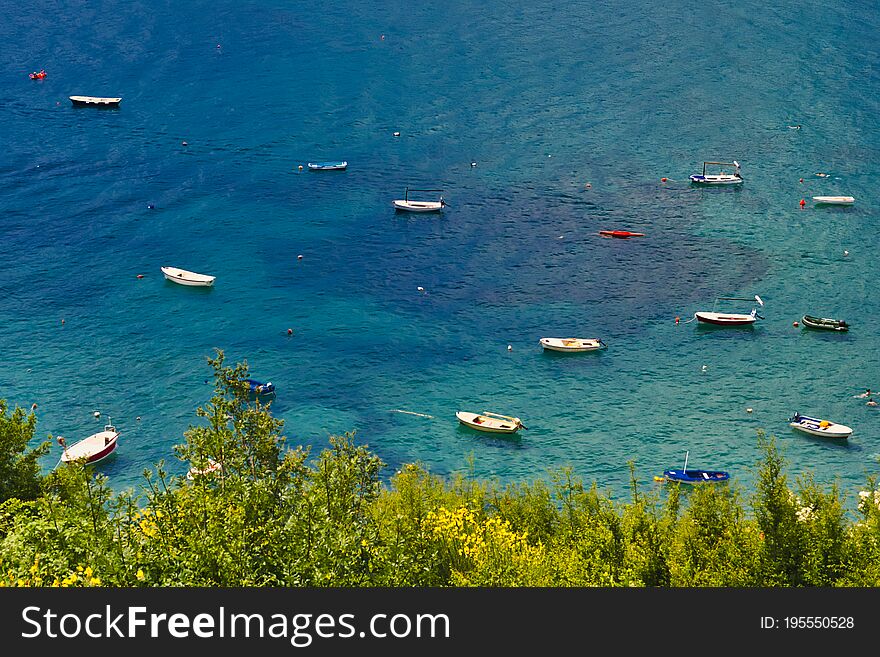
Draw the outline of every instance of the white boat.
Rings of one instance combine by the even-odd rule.
[[[726,185],[741,184],[743,179],[740,173],[740,166],[738,162],[721,162],[705,161],[703,163],[702,174],[694,174],[689,177],[692,182],[700,184],[711,185]],[[721,167],[720,171],[716,173],[708,173],[710,167]],[[733,168],[733,173],[725,173],[724,167]]]
[[[191,286],[212,286],[215,280],[215,276],[211,276],[197,273],[173,267],[163,266],[161,270],[166,279],[182,285]]]
[[[608,347],[600,338],[558,338],[542,337],[540,343],[544,349],[561,352],[579,352],[594,351]]]
[[[825,205],[852,205],[855,199],[851,196],[813,196],[812,199],[816,204]]]
[[[712,311],[701,311],[695,312],[694,316],[699,322],[719,326],[744,326],[754,324],[757,319],[764,319],[757,312],[757,308],[753,308],[751,312],[747,314],[737,313],[726,313],[716,312],[715,307],[719,301],[752,301],[752,298],[717,297]],[[763,300],[756,294],[753,300],[763,307]]]
[[[58,437],[58,441],[64,450],[60,461],[67,463],[84,458],[86,464],[96,463],[113,453],[117,448],[119,434],[108,418],[108,422],[105,426],[103,431],[93,434],[68,447],[63,437]]]
[[[99,97],[74,95],[69,97],[74,106],[118,107],[122,97]]]
[[[222,471],[222,467],[221,464],[209,458],[208,461],[208,465],[204,468],[197,468],[193,465],[188,471],[186,477],[188,480],[193,481],[196,476],[211,474]]]
[[[835,423],[831,421],[822,419],[804,416],[796,412],[790,420],[790,427],[812,435],[831,438],[847,439],[853,432],[853,429],[847,426]]]
[[[307,165],[309,169],[318,171],[323,170],[345,170],[347,167],[347,161],[335,161],[333,162],[321,162],[315,163],[309,162]]]
[[[521,429],[526,429],[519,418],[489,412],[477,413],[461,411],[455,413],[461,424],[465,425],[474,429],[486,432],[511,434],[516,432]]]
[[[405,188],[405,199],[397,199],[392,201],[392,205],[396,210],[414,212],[437,212],[447,205],[441,194],[438,201],[418,201],[409,199],[409,192],[416,192],[424,193],[433,192],[441,192],[444,190],[420,190]]]

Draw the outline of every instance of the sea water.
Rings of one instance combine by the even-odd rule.
[[[247,360],[252,376],[277,385],[273,410],[290,442],[322,450],[331,435],[350,431],[387,463],[386,475],[413,461],[444,477],[462,472],[505,482],[541,480],[563,466],[614,495],[626,495],[630,460],[645,487],[667,467],[723,468],[745,486],[754,482],[758,429],[778,437],[793,476],[806,471],[854,496],[869,474],[878,472],[880,410],[853,395],[880,387],[878,309],[878,13],[872,2],[722,3],[708,11],[691,5],[634,1],[575,3],[513,0],[504,3],[292,2],[37,2],[7,4],[0,27],[3,119],[0,123],[0,325],[1,397],[26,409],[37,402],[38,434],[78,440],[113,422],[121,433],[118,453],[99,466],[115,489],[140,486],[143,470],[164,459],[174,475],[187,471],[171,451],[214,390],[207,358],[222,348],[229,363]],[[706,329],[690,319],[720,296],[755,296],[766,302],[753,329]],[[528,429],[511,438],[478,433],[458,425],[458,409],[520,416]],[[735,161],[742,166],[742,188],[697,188],[687,180],[707,160]],[[796,411],[853,426],[849,441],[833,442],[792,432],[786,420]],[[396,214],[390,203],[407,189],[441,189],[448,206],[439,214]],[[601,337],[609,347],[601,353],[545,354],[537,341],[544,337]],[[215,275],[213,289],[186,288],[163,280],[163,264]],[[792,326],[804,313],[845,319],[849,333],[823,333]],[[121,96],[119,109],[74,108],[68,95]],[[812,195],[853,195],[853,207],[814,207]],[[348,160],[345,172],[309,172],[308,161]],[[644,232],[644,238],[604,239],[602,229]],[[43,464],[53,468],[62,449],[55,443]],[[748,312],[754,304],[733,302],[724,310]],[[46,80],[27,78],[44,67]]]

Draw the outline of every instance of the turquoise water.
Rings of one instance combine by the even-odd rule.
[[[749,0],[704,11],[655,3],[448,2],[436,7],[360,1],[328,6],[285,2],[122,3],[121,2],[11,5],[0,28],[2,70],[0,304],[1,397],[27,408],[37,402],[38,433],[77,439],[100,429],[108,415],[122,433],[118,454],[100,466],[116,489],[140,484],[142,470],[165,458],[175,474],[186,471],[171,451],[212,391],[206,359],[217,347],[278,388],[274,409],[291,441],[321,449],[330,434],[351,430],[388,463],[389,474],[402,463],[419,461],[438,474],[466,472],[503,481],[533,480],[563,466],[614,494],[626,494],[630,459],[647,487],[664,468],[690,465],[728,470],[741,483],[753,482],[759,427],[779,437],[793,473],[808,471],[852,494],[878,469],[880,409],[853,397],[867,387],[880,389],[876,172],[879,158],[877,10],[870,2],[798,3],[781,9]],[[763,298],[762,320],[752,329],[709,330],[687,320],[721,294]],[[513,440],[475,433],[457,425],[457,409],[519,415],[529,429]],[[836,444],[791,432],[786,420],[795,410],[850,425],[856,430],[847,444]],[[698,189],[686,177],[714,159],[740,161],[745,182],[741,189]],[[449,205],[441,215],[396,215],[390,205],[407,187],[443,189]],[[541,336],[602,337],[608,351],[575,355],[542,353]],[[213,289],[185,289],[161,278],[162,264],[216,275]],[[847,335],[816,333],[791,326],[805,313],[844,318],[854,327]],[[123,97],[118,110],[71,107],[71,94]],[[853,207],[813,207],[811,195],[854,195]],[[307,161],[348,160],[345,172],[299,172]],[[598,238],[598,229],[644,231],[646,238],[618,240]],[[42,67],[49,77],[32,82],[26,74]],[[55,444],[45,467],[56,464],[61,449]]]

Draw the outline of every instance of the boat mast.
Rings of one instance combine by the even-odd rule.
[[[686,452],[686,457],[684,467],[683,469],[683,473],[686,477],[686,472],[689,454],[689,450],[687,451]]]

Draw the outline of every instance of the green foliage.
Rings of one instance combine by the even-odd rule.
[[[42,479],[34,466],[45,445],[26,452],[34,434],[35,420],[18,409],[9,417],[0,403],[0,491],[0,585],[47,586],[564,586],[877,586],[880,582],[880,493],[873,477],[860,496],[858,523],[848,517],[839,489],[820,487],[808,473],[789,486],[775,441],[758,435],[762,453],[756,489],[747,497],[734,484],[687,487],[671,484],[644,491],[630,462],[631,500],[622,504],[579,479],[569,467],[549,473],[548,480],[502,485],[461,475],[442,480],[419,464],[405,464],[385,482],[385,464],[351,433],[332,437],[314,458],[307,449],[287,445],[281,421],[247,391],[247,363],[228,367],[220,351],[209,360],[215,384],[213,397],[195,412],[200,423],[189,428],[174,455],[192,469],[190,477],[170,476],[163,463],[145,472],[142,493],[113,494],[103,476],[80,464],[65,464]]]
[[[40,494],[40,473],[39,458],[48,452],[50,442],[46,441],[32,449],[28,448],[34,436],[37,419],[32,411],[28,416],[23,409],[16,407],[9,416],[6,400],[0,400],[0,503],[14,497],[23,500],[33,500]]]

